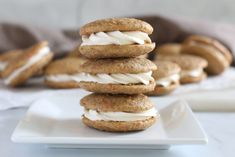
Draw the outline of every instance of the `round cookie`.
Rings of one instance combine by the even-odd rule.
[[[50,62],[53,56],[53,54],[50,50],[48,46],[48,42],[44,41],[37,44],[36,44],[29,48],[25,50],[16,58],[10,61],[9,63],[2,73],[2,75],[4,79],[4,83],[7,85],[15,87],[15,86],[19,86],[23,84],[31,77],[36,74]]]
[[[54,61],[49,64],[46,69],[45,74],[45,83],[48,87],[55,88],[77,88],[79,87],[79,83],[80,82],[76,81],[76,75],[80,73],[80,66],[88,60],[79,58],[72,57],[68,57],[70,58],[66,58]]]
[[[156,85],[154,91],[147,93],[147,95],[165,95],[170,93],[177,88],[180,84],[179,85],[180,73],[181,69],[180,68],[177,64],[169,61],[162,61],[158,60],[154,62],[157,65],[158,69],[154,71],[153,72],[152,76],[153,76],[156,82]]]
[[[155,82],[151,75],[153,70],[157,68],[155,64],[148,60],[144,58],[123,58],[121,59],[101,59],[92,61],[88,61],[81,66],[81,71],[84,72],[87,77],[84,80],[80,82],[80,87],[92,92],[102,93],[123,94],[136,94],[149,92],[153,90],[155,85]]]
[[[1,76],[2,71],[6,68],[6,67],[10,61],[10,60],[14,59],[19,56],[22,52],[21,50],[12,50],[10,51],[4,52],[4,53],[0,55],[0,78]]]
[[[182,48],[182,53],[195,55],[198,56],[199,56],[207,60],[208,62],[208,66],[205,70],[210,74],[212,75],[216,75],[221,74],[224,70],[228,68],[232,61],[232,56],[230,51],[224,46],[219,42],[214,39],[208,37],[196,35],[195,35],[188,37],[184,42]]]
[[[137,131],[146,129],[154,124],[158,117],[157,111],[156,110],[151,102],[148,97],[142,94],[136,95],[123,95],[101,94],[93,93],[81,99],[80,104],[84,107],[85,111],[84,115],[82,116],[82,120],[84,124],[88,126],[99,130],[113,132],[122,132]]]
[[[81,54],[89,58],[110,58],[131,57],[136,57],[151,52],[155,47],[155,43],[151,43],[151,39],[147,36],[153,32],[152,26],[145,22],[137,19],[129,18],[109,18],[111,19],[98,20],[87,24],[83,26],[80,30],[80,34],[83,41],[79,49],[80,49]]]
[[[191,55],[158,55],[157,60],[171,61],[179,65],[181,69],[180,78],[180,83],[184,84],[187,83],[192,83],[199,82],[206,78],[206,73],[202,70],[207,67],[208,64],[206,60],[200,57],[195,56]]]
[[[172,55],[180,54],[181,50],[181,44],[175,43],[166,43],[168,44],[164,44],[155,49],[155,54],[158,55],[158,54],[165,55],[163,54],[169,55],[174,54]]]

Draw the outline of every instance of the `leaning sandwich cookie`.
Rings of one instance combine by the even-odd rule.
[[[79,87],[79,83],[81,78],[81,71],[80,66],[87,61],[86,59],[71,57],[67,57],[69,58],[66,58],[54,61],[49,64],[46,69],[45,76],[45,83],[48,87],[55,88],[75,88]]]
[[[181,70],[179,66],[175,63],[168,61],[162,61],[158,60],[158,61],[153,62],[157,65],[158,69],[154,71],[152,75],[156,81],[156,85],[154,91],[145,94],[150,95],[163,95],[171,93],[174,90],[181,84],[179,83],[180,77],[180,72]]]
[[[151,40],[149,36],[153,31],[152,26],[145,22],[137,19],[131,18],[109,18],[111,19],[98,20],[87,24],[83,26],[80,30],[80,34],[82,37],[82,43],[80,47],[80,52],[85,56],[89,58],[109,58],[130,57],[134,57],[138,56],[143,55],[150,52],[154,49],[155,45]]]
[[[36,74],[50,62],[53,56],[53,54],[50,50],[46,41],[44,41],[37,44],[36,44],[29,48],[25,50],[24,49],[21,55],[20,55],[16,58],[12,60],[9,63],[2,73],[3,79],[4,77],[4,82],[6,85],[13,86],[19,86],[23,84],[31,77]]]
[[[194,83],[199,82],[203,80],[207,77],[206,73],[204,72],[204,68],[206,68],[208,64],[206,60],[200,57],[189,55],[158,55],[157,60],[170,61],[175,63],[179,65],[181,69],[180,76],[180,83],[184,84],[187,83]]]
[[[5,52],[4,53],[0,55],[0,78],[1,76],[2,71],[4,71],[4,70],[7,66],[9,62],[19,56],[22,52],[22,50],[13,50]]]
[[[142,58],[127,58],[125,59],[103,59],[88,61],[81,66],[81,71],[82,71],[80,83],[80,87],[86,90],[93,92],[101,93],[124,94],[134,94],[145,93],[153,90],[155,86],[155,82],[152,76],[152,71],[157,69],[156,65],[149,60]]]
[[[232,54],[223,44],[216,40],[208,37],[196,35],[192,35],[194,36],[189,36],[184,42],[182,48],[182,53],[194,55],[199,56],[207,60],[208,64],[208,67],[205,69],[207,73],[211,74],[212,75],[216,75],[220,74],[226,70],[228,68],[232,61]]]
[[[90,127],[100,130],[112,132],[122,132],[137,131],[146,129],[154,124],[158,120],[159,116],[157,111],[151,102],[148,97],[142,94],[136,95],[123,95],[101,94],[93,93],[81,99],[80,103],[84,108],[84,113],[82,117],[82,120],[84,124]]]

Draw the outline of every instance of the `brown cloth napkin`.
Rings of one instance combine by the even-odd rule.
[[[230,49],[235,57],[235,25],[226,24],[222,23],[212,23],[205,21],[195,20],[177,17],[146,16],[142,17],[135,17],[143,20],[148,22],[154,27],[154,31],[151,37],[158,45],[169,42],[180,42],[185,39],[188,35],[195,34],[199,34],[209,36],[215,38],[223,43]],[[2,23],[0,26],[0,53],[8,50],[21,48],[25,48],[39,41],[44,40],[48,40],[52,49],[56,56],[56,57],[64,55],[75,47],[78,43],[80,39],[79,38],[78,30],[62,30],[49,28],[47,27],[43,28],[41,27],[16,24]]]

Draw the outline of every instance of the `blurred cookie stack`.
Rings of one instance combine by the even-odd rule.
[[[147,23],[140,20],[129,18],[115,18],[95,21],[84,25],[80,30],[80,34],[82,38],[82,43],[79,49],[82,55],[92,60],[90,60],[81,65],[79,77],[79,85],[80,87],[93,93],[83,98],[80,103],[84,108],[84,113],[82,119],[84,124],[88,126],[99,130],[115,132],[123,132],[143,130],[154,124],[158,117],[157,111],[156,110],[148,97],[143,94],[150,92],[155,88],[155,81],[152,75],[152,71],[157,69],[156,65],[149,60],[142,57],[154,49],[156,43],[152,43],[148,35],[153,32],[153,28]]]

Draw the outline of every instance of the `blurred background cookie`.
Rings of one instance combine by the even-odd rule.
[[[181,44],[175,43],[166,43],[168,44],[164,44],[160,46],[155,49],[155,55],[161,54],[162,55],[166,54],[167,55],[174,54],[172,55],[180,54],[181,50]]]
[[[80,66],[87,61],[84,59],[73,57],[69,57],[71,58],[66,58],[54,61],[50,63],[46,69],[45,74],[45,83],[48,87],[55,88],[77,88],[79,87],[79,83],[82,79],[84,77],[84,73],[81,73],[81,71]]]
[[[180,83],[184,84],[187,83],[192,83],[199,82],[205,79],[207,76],[203,69],[207,67],[208,64],[206,60],[200,57],[191,55],[158,55],[157,58],[157,60],[164,60],[173,62],[179,65],[181,69],[180,76]]]
[[[174,90],[181,84],[179,83],[180,77],[180,71],[181,71],[180,67],[176,64],[172,62],[168,61],[162,61],[158,60],[154,62],[157,66],[157,70],[154,70],[152,75],[154,78],[156,82],[156,85],[154,91],[147,93],[147,95],[163,95],[171,93]]]
[[[16,58],[10,61],[7,66],[2,73],[3,79],[4,77],[4,82],[6,85],[13,86],[19,86],[23,84],[31,77],[36,74],[52,60],[53,54],[50,50],[46,41],[43,41],[25,50]]]
[[[198,56],[199,56],[207,60],[208,64],[208,66],[206,69],[206,70],[209,74],[216,75],[220,74],[226,70],[230,65],[232,62],[232,56],[230,51],[222,44],[218,41],[214,39],[208,37],[202,36],[195,35],[188,37],[184,42],[184,43],[182,47],[182,53],[195,55]]]

